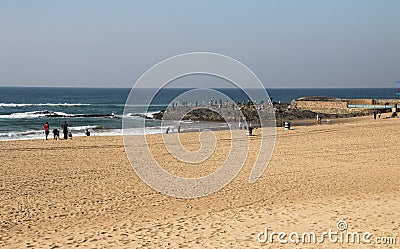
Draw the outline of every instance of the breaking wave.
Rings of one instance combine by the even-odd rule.
[[[0,103],[0,107],[21,107],[40,106],[66,106],[70,107],[77,106],[89,106],[92,104],[74,103],[39,103],[35,104],[31,103]]]
[[[61,118],[65,117],[72,118],[70,117],[85,118],[94,118],[98,117],[107,118],[114,118],[118,117],[113,113],[109,114],[70,114],[62,112],[54,112],[45,110],[43,111],[38,111],[26,112],[18,113],[4,114],[0,115],[0,119],[12,119],[33,118]]]

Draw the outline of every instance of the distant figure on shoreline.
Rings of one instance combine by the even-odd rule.
[[[68,133],[68,137],[72,140],[72,132],[70,130]]]
[[[65,121],[63,125],[62,124],[64,139],[67,140],[68,138],[68,128],[69,124],[68,126],[67,121]]]
[[[85,136],[90,136],[91,133],[90,132],[87,128],[85,134],[87,135]]]
[[[53,128],[53,135],[55,140],[59,139],[59,130],[55,128],[54,130]]]
[[[381,117],[381,113],[382,112],[378,111],[378,116],[379,120]]]
[[[170,127],[167,127],[166,132],[166,134],[168,134],[170,130]]]
[[[376,111],[373,111],[373,115],[375,120],[376,120],[377,115]]]
[[[318,113],[316,117],[317,121],[317,124],[322,124],[322,118]]]
[[[48,140],[49,130],[49,126],[48,122],[46,122],[43,127],[44,127],[46,140]]]

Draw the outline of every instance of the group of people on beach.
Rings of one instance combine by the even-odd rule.
[[[61,124],[62,131],[63,129],[63,134],[64,140],[67,140],[68,138],[72,139],[72,133],[68,128],[69,126],[66,120],[62,126]],[[46,140],[48,140],[48,136],[50,132],[50,127],[48,123],[49,122],[46,122],[43,127],[44,127],[45,135]],[[54,129],[53,130],[53,136],[55,140],[61,139],[60,138],[60,133],[58,129],[56,128]],[[87,135],[85,136],[90,136],[90,132],[87,128],[85,134]]]
[[[373,113],[374,119],[377,119],[377,115],[380,120],[381,116],[381,112],[379,110],[378,112],[374,111]]]

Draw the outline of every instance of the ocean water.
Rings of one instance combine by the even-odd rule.
[[[29,139],[44,138],[43,123],[49,122],[50,130],[56,128],[60,129],[61,124],[67,121],[74,136],[83,136],[86,129],[90,130],[92,135],[114,135],[121,134],[122,122],[124,107],[130,89],[90,88],[30,88],[0,87],[0,140]],[[400,98],[396,95],[397,89],[268,89],[269,94],[273,101],[288,103],[294,99],[305,96],[326,96],[342,98],[377,98],[381,99]],[[179,99],[179,95],[190,89],[167,88],[160,90],[145,113],[140,99],[136,102],[138,113],[125,114],[138,123],[138,129],[130,131],[134,134],[143,132],[139,127],[143,122],[143,117],[134,116],[134,114],[149,116],[153,113],[164,109],[177,97],[178,102],[183,101],[202,104],[213,98],[217,100],[218,96],[199,94],[192,94],[190,99]],[[246,96],[240,89],[215,89],[230,97],[235,102],[248,101]],[[163,132],[160,121],[148,119],[146,123],[147,128],[146,133],[158,133]],[[191,126],[201,129],[202,124],[191,124],[188,122],[185,127],[189,130]],[[136,89],[136,91],[143,91],[144,96],[149,89]],[[216,128],[226,125],[215,123]]]

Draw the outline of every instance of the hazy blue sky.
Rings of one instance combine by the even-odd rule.
[[[103,87],[131,87],[141,74],[154,64],[171,56],[192,51],[207,51],[225,54],[239,60],[248,66],[257,74],[267,87],[395,87],[395,82],[400,79],[400,0],[361,0],[309,1],[305,0],[281,1],[100,1],[12,1],[0,0],[0,86],[78,86]]]

